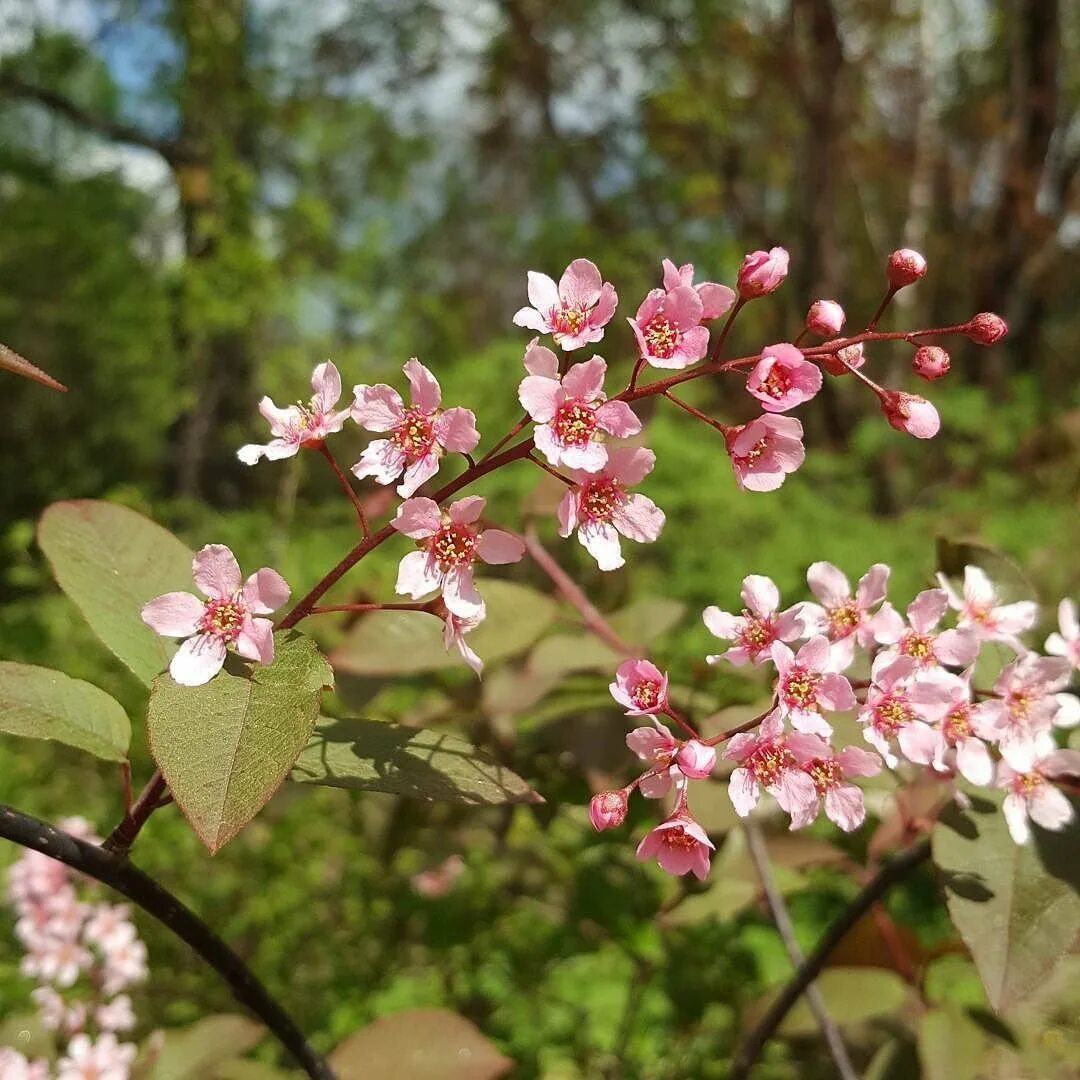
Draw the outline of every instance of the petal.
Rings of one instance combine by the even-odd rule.
[[[466,525],[477,521],[482,514],[487,500],[480,496],[467,496],[452,503],[448,510],[449,517],[456,524]]]
[[[613,286],[609,283],[604,283],[595,306],[588,316],[588,325],[594,329],[587,339],[591,341],[598,341],[603,337],[603,331],[596,328],[604,327],[614,314],[617,304],[617,294]]]
[[[192,686],[202,685],[211,680],[221,669],[225,660],[226,648],[221,640],[210,635],[201,634],[187,639],[173,657],[169,669],[172,677],[179,685]]]
[[[556,510],[556,516],[559,523],[559,535],[564,538],[568,538],[578,524],[577,508],[578,498],[576,491],[568,490],[561,499]]]
[[[1009,794],[1004,799],[1002,808],[1010,834],[1014,842],[1018,844],[1027,843],[1030,838],[1030,828],[1028,822],[1027,804],[1024,799],[1015,794]]]
[[[717,606],[713,605],[703,610],[703,621],[708,630],[715,636],[723,640],[736,640],[744,624],[742,617],[720,610]]]
[[[294,431],[302,418],[300,409],[294,405],[287,406],[283,408],[277,407],[269,396],[264,396],[260,401],[258,408],[260,413],[270,426],[271,434],[278,436],[284,436]]]
[[[482,617],[485,611],[483,599],[475,588],[472,569],[458,569],[446,574],[443,585],[443,599],[448,609],[454,614],[462,618],[475,618]]]
[[[823,636],[814,636],[799,649],[796,658],[796,662],[809,670],[820,672],[825,670],[829,663],[830,649],[828,640]]]
[[[887,600],[872,618],[870,624],[874,636],[874,640],[880,644],[895,644],[899,642],[905,631],[904,619]]]
[[[944,615],[948,607],[948,594],[941,588],[926,590],[918,594],[907,610],[907,615],[912,627],[920,634],[925,634],[933,630]]]
[[[563,462],[569,467],[591,473],[599,472],[605,468],[608,458],[607,448],[601,443],[593,441],[587,443],[583,446],[561,447],[558,452],[558,459],[555,463]]]
[[[395,590],[400,595],[406,595],[419,600],[437,590],[442,584],[442,576],[428,557],[427,552],[417,551],[405,555],[399,564]]]
[[[696,287],[703,304],[702,319],[711,320],[719,317],[727,312],[735,301],[736,293],[728,286],[707,282]]]
[[[670,770],[666,770],[647,777],[642,780],[638,789],[644,798],[657,799],[664,797],[671,790],[673,782]]]
[[[897,739],[901,751],[908,760],[914,763],[926,766],[940,762],[944,749],[944,741],[939,731],[916,719],[900,730]]]
[[[855,746],[848,746],[841,750],[837,756],[843,769],[845,776],[851,776],[870,777],[878,774],[881,769],[881,762],[878,756]]]
[[[851,598],[851,589],[847,578],[836,566],[827,562],[814,562],[807,571],[807,581],[811,590],[820,602],[827,608],[839,607]]]
[[[662,262],[663,284],[664,290],[670,290],[682,285],[688,285],[692,283],[693,265],[689,263],[677,268],[671,260],[664,258]]]
[[[663,305],[663,311],[667,318],[680,330],[685,331],[701,323],[703,306],[697,291],[692,286],[681,285],[667,292]]]
[[[389,484],[398,478],[406,466],[407,458],[404,452],[390,440],[373,440],[365,449],[359,461],[351,467],[352,473],[359,479],[370,477],[380,484]]]
[[[206,606],[198,597],[186,592],[170,592],[155,598],[144,605],[141,610],[141,618],[150,628],[160,635],[177,638],[190,636],[196,632]]]
[[[592,306],[599,298],[602,286],[602,277],[596,265],[587,259],[582,258],[572,261],[561,277],[557,291],[558,297],[565,305],[580,305],[586,307]],[[535,301],[530,292],[530,299],[535,305]]]
[[[935,639],[933,650],[936,657],[943,664],[964,668],[973,664],[981,648],[977,636],[969,630],[950,629],[942,632]]]
[[[858,607],[862,610],[866,610],[876,605],[885,598],[891,568],[885,564],[878,563],[873,565],[859,581],[856,592],[856,599]]]
[[[262,618],[248,618],[245,623],[236,641],[237,652],[247,659],[266,664],[272,663],[274,656],[273,625],[270,620]]]
[[[440,458],[436,453],[430,452],[406,468],[401,484],[397,487],[397,494],[403,498],[409,498],[429,479],[438,473],[440,465]]]
[[[524,367],[530,375],[538,376],[557,381],[559,377],[559,365],[557,356],[553,351],[539,344],[539,338],[533,338],[526,348],[524,356]]]
[[[546,275],[532,271],[527,272],[527,291],[530,304],[540,313],[545,316],[553,309],[561,306],[559,290],[553,279]]]
[[[538,375],[529,375],[522,380],[518,388],[518,399],[522,406],[534,421],[546,423],[553,419],[557,408],[563,397],[560,385],[556,380]]]
[[[1021,601],[996,608],[993,612],[993,616],[997,631],[1002,634],[1011,635],[1020,634],[1032,628],[1038,617],[1038,605],[1029,601]]]
[[[993,605],[996,601],[996,593],[994,587],[986,573],[979,566],[967,565],[964,571],[964,581],[963,590],[964,598],[969,604],[978,605]]]
[[[452,452],[463,453],[471,452],[479,443],[480,435],[476,427],[475,415],[471,410],[461,407],[455,407],[447,410],[437,417],[434,424],[437,439],[444,448]]]
[[[525,551],[524,543],[515,535],[498,529],[488,529],[480,534],[475,547],[476,554],[487,564],[498,565],[519,562]]]
[[[824,707],[833,711],[847,711],[855,708],[857,703],[854,692],[848,679],[842,675],[834,673],[827,673],[823,678],[818,693],[818,700]]]
[[[277,571],[268,567],[262,567],[249,577],[243,587],[243,601],[249,612],[258,615],[268,614],[283,606],[288,600],[291,593],[289,585]]]
[[[977,738],[968,738],[961,741],[957,747],[956,761],[958,770],[970,783],[980,786],[988,786],[993,780],[993,763],[986,745]]]
[[[741,817],[746,817],[756,806],[760,792],[759,786],[748,769],[738,768],[732,772],[728,787],[729,796],[736,814]]]
[[[522,307],[515,313],[512,320],[515,325],[540,333],[548,333],[551,328],[546,316],[531,307]],[[545,307],[545,311],[551,310]]]
[[[853,831],[863,823],[866,814],[864,800],[862,791],[853,785],[841,785],[825,793],[825,815],[843,830],[847,832]]]
[[[321,414],[331,413],[334,409],[342,394],[342,383],[338,368],[331,362],[327,361],[317,366],[312,375],[311,384],[314,394],[312,403],[315,410]]]
[[[655,453],[649,448],[623,446],[609,449],[608,457],[609,459],[607,471],[612,477],[627,486],[633,486],[641,482],[653,469],[656,459]]]
[[[665,521],[665,514],[649,498],[640,494],[631,494],[624,504],[613,512],[612,523],[620,533],[630,539],[640,543],[648,543],[656,540],[663,528]]]
[[[775,613],[779,606],[780,600],[779,590],[771,579],[762,575],[749,575],[743,579],[741,595],[747,607],[751,612],[760,617],[766,617]]]
[[[413,357],[404,365],[402,370],[410,384],[412,405],[427,414],[433,413],[441,404],[441,389],[437,380],[428,368]]]
[[[1053,786],[1044,784],[1034,791],[1028,805],[1028,812],[1032,820],[1043,828],[1053,831],[1059,831],[1073,819],[1073,810],[1068,800],[1062,792]]]
[[[816,758],[828,759],[833,755],[828,743],[818,736],[804,733],[792,733],[786,737],[785,747],[793,753],[797,762],[803,764]]]
[[[816,734],[828,739],[833,733],[833,728],[820,713],[803,710],[793,710],[790,715],[792,726],[795,730],[805,733]]]
[[[612,571],[620,568],[625,564],[617,531],[611,524],[593,523],[578,528],[578,540],[594,558],[601,571]]]
[[[407,500],[399,506],[396,515],[391,524],[395,530],[413,539],[423,539],[434,535],[442,526],[441,512],[438,505],[433,500],[423,497],[418,497]]]
[[[628,404],[622,401],[612,400],[600,406],[596,413],[597,424],[605,431],[618,438],[625,438],[638,434],[641,430],[642,426],[640,421]]]
[[[193,558],[193,575],[196,586],[207,596],[215,599],[230,598],[238,592],[241,586],[241,571],[234,555],[228,547],[214,544],[204,546]]]
[[[595,356],[588,360],[571,366],[562,379],[562,385],[568,397],[590,402],[597,398],[602,392],[607,365],[603,357]]]
[[[354,387],[354,400],[350,410],[350,415],[355,422],[365,429],[376,432],[388,432],[401,423],[405,415],[404,404],[398,392],[388,385],[384,384],[368,385],[362,384]]]

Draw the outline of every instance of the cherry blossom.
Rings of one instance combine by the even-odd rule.
[[[876,616],[869,620],[876,642],[893,646],[885,652],[891,659],[901,655],[910,656],[921,668],[941,664],[965,668],[973,663],[979,651],[979,640],[970,629],[951,629],[935,632],[948,607],[948,594],[942,589],[931,589],[919,593],[907,609],[907,625],[888,601],[884,602]]]
[[[690,739],[681,748],[676,757],[676,764],[683,776],[689,779],[698,780],[706,779],[712,772],[715,766],[717,757],[715,748],[695,739]]]
[[[613,316],[617,303],[617,295],[613,286],[603,281],[598,268],[588,259],[576,259],[568,266],[557,285],[549,276],[532,271],[528,271],[528,295],[531,306],[519,309],[513,317],[514,324],[542,334],[549,333],[564,351],[571,351],[602,339],[605,326]]]
[[[125,994],[119,994],[109,1002],[98,1006],[94,1013],[94,1020],[99,1029],[105,1032],[114,1032],[131,1030],[136,1024],[136,1018],[130,997]]]
[[[667,709],[667,676],[648,660],[632,659],[623,662],[617,670],[615,681],[608,686],[612,697],[625,708],[627,716],[638,716],[655,715]]]
[[[764,492],[776,490],[783,484],[787,475],[798,470],[805,458],[805,449],[802,442],[803,430],[801,422],[797,418],[766,414],[744,425],[729,429],[725,434],[726,445],[738,486],[747,491]]]
[[[846,315],[841,305],[837,301],[821,299],[813,302],[808,310],[805,322],[806,329],[823,337],[831,337],[839,334],[846,320]]]
[[[413,875],[410,879],[410,883],[415,893],[427,899],[435,899],[447,895],[454,886],[457,880],[466,869],[465,862],[461,855],[456,853],[449,856],[438,865]]]
[[[673,762],[679,751],[679,744],[667,727],[653,715],[653,726],[644,726],[636,728],[626,735],[626,745],[637,757],[648,765],[650,769],[639,779],[638,788],[643,796],[650,799],[661,798],[670,791],[674,783],[683,781],[681,770]]]
[[[783,642],[775,641],[771,647],[771,655],[778,672],[776,689],[778,710],[782,716],[789,716],[793,727],[799,731],[819,734],[827,737],[832,734],[832,728],[822,715],[822,711],[844,711],[855,707],[856,700],[849,681],[835,670],[835,659],[826,638],[819,635],[810,638],[796,654]]]
[[[887,262],[887,278],[891,287],[896,290],[915,283],[927,273],[927,262],[923,255],[913,249],[905,248],[891,252]]]
[[[693,284],[694,266],[689,263],[676,267],[673,262],[665,258],[662,262],[664,290],[669,292],[681,286],[694,287],[702,303],[704,320],[712,320],[718,318],[727,312],[735,301],[737,293],[729,287],[712,282]]]
[[[1000,641],[1009,645],[1019,652],[1025,651],[1023,644],[1018,640],[1018,635],[1032,628],[1038,615],[1038,605],[1027,600],[1004,605],[1000,604],[996,589],[980,566],[965,566],[962,595],[958,594],[944,574],[938,573],[938,581],[947,594],[950,607],[958,612],[958,627],[969,628],[982,640]]]
[[[822,372],[817,365],[807,360],[798,348],[788,343],[778,343],[764,348],[760,359],[750,373],[746,385],[748,392],[760,401],[767,412],[785,412],[813,398],[822,387]]]
[[[565,493],[557,509],[560,536],[566,538],[576,529],[579,541],[593,557],[601,571],[612,571],[624,565],[619,536],[641,543],[655,542],[663,527],[666,517],[652,500],[641,494],[628,492],[627,488],[637,484],[651,471],[655,462],[655,454],[646,448],[620,447],[609,450],[607,464],[597,473],[573,470],[570,475],[577,485]]]
[[[443,643],[446,650],[456,647],[465,662],[478,676],[482,674],[484,665],[483,661],[465,640],[465,635],[477,627],[483,620],[483,616],[476,616],[463,618],[448,610],[444,618]]]
[[[187,592],[171,592],[155,598],[144,605],[141,612],[142,620],[159,635],[187,639],[173,657],[169,669],[174,680],[181,685],[195,686],[205,684],[221,670],[229,646],[246,659],[265,664],[271,663],[274,657],[273,624],[269,619],[259,617],[273,612],[288,600],[291,590],[280,574],[268,567],[261,568],[242,583],[240,568],[233,553],[224,545],[212,544],[202,548],[193,558],[194,583],[208,599],[204,600]]]
[[[138,1048],[132,1044],[119,1043],[115,1035],[110,1032],[102,1035],[94,1042],[85,1034],[76,1035],[69,1043],[65,1054],[57,1064],[57,1080],[127,1080]]]
[[[478,496],[470,496],[453,502],[445,513],[431,498],[413,498],[401,504],[391,525],[395,530],[417,541],[420,549],[405,556],[400,562],[396,586],[397,593],[419,599],[441,589],[444,604],[451,613],[464,619],[474,619],[484,616],[484,603],[474,585],[472,568],[476,559],[491,565],[514,563],[524,556],[524,545],[520,539],[502,530],[478,528],[477,524],[487,500]]]
[[[1008,334],[1008,326],[1005,320],[995,313],[989,312],[982,312],[974,316],[965,326],[965,332],[969,339],[978,345],[989,346],[995,344]]]
[[[341,376],[332,361],[316,366],[310,382],[315,393],[307,405],[300,404],[279,408],[269,396],[264,396],[259,403],[259,411],[270,425],[272,440],[266,444],[247,444],[237,451],[238,458],[247,465],[253,465],[264,457],[268,460],[278,460],[294,456],[300,448],[317,446],[330,434],[340,431],[349,415],[349,410],[335,410],[342,391]]]
[[[739,269],[737,283],[739,296],[744,300],[759,298],[775,291],[784,281],[788,273],[789,255],[783,247],[773,247],[769,251],[757,250],[746,255]]]
[[[807,572],[807,583],[819,603],[803,603],[800,613],[808,634],[824,634],[833,645],[839,669],[846,669],[852,661],[856,645],[866,649],[873,644],[875,637],[874,609],[885,599],[890,570],[886,564],[876,563],[860,579],[853,596],[848,578],[839,568],[828,562],[821,561],[811,564]]]
[[[900,391],[884,389],[878,393],[883,413],[890,426],[920,439],[931,439],[940,431],[940,417],[934,405],[923,397]]]
[[[525,353],[525,367],[529,373],[519,385],[519,401],[535,422],[534,443],[552,466],[562,465],[592,473],[602,470],[608,461],[608,451],[602,440],[605,434],[621,438],[639,434],[641,423],[627,404],[620,400],[607,401],[603,391],[606,363],[600,356],[574,365],[560,378],[555,354],[533,341]]]
[[[863,823],[866,814],[862,790],[856,786],[842,782],[849,777],[869,777],[877,774],[882,767],[878,756],[854,746],[845,747],[837,752],[819,736],[795,732],[787,737],[786,744],[801,769],[813,782],[817,796],[824,800],[825,815],[844,831],[853,831]],[[815,799],[812,803],[805,801],[798,803],[792,817],[791,828],[798,829],[810,824],[817,818],[820,803]]]
[[[699,361],[707,354],[709,342],[709,332],[701,323],[704,316],[704,307],[698,292],[690,286],[679,285],[669,291],[658,289],[651,290],[640,305],[634,318],[628,320],[637,341],[640,357],[654,368],[681,369]]]
[[[930,765],[939,761],[951,770],[957,771],[971,783],[984,787],[992,782],[995,767],[986,742],[995,742],[998,736],[993,716],[987,714],[984,704],[971,702],[970,673],[958,677],[937,667],[919,673],[909,690],[909,698],[923,718],[931,725],[929,736],[924,730],[925,724],[916,730],[914,737],[908,735],[906,756],[915,762]]]
[[[738,762],[729,779],[728,793],[735,811],[741,817],[746,817],[756,807],[762,788],[773,796],[782,809],[794,817],[804,817],[818,801],[817,790],[811,777],[801,770],[796,756],[788,746],[788,737],[784,728],[783,710],[776,708],[766,716],[757,730],[734,735],[728,742],[723,753],[724,758]]]
[[[0,1047],[0,1076],[7,1080],[49,1080],[50,1075],[48,1062],[44,1059],[31,1061],[17,1051],[7,1047]]]
[[[589,805],[590,822],[597,831],[601,831],[620,826],[625,820],[628,809],[627,794],[623,789],[601,792],[593,796]]]
[[[438,472],[441,458],[445,452],[470,453],[480,440],[472,411],[461,406],[441,411],[441,387],[431,371],[413,357],[402,369],[411,386],[411,405],[407,408],[397,391],[385,384],[355,386],[351,415],[353,420],[369,431],[389,433],[389,438],[371,441],[351,471],[359,478],[371,477],[381,484],[389,484],[405,474],[396,492],[404,498],[410,497],[425,482]]]
[[[933,381],[947,375],[951,367],[951,360],[947,351],[939,346],[921,346],[914,353],[912,359],[912,368],[916,375],[928,381]]]
[[[916,669],[916,663],[909,657],[904,656],[894,659],[879,656],[872,665],[871,680],[864,705],[856,718],[864,725],[863,738],[878,750],[887,765],[893,769],[898,763],[898,759],[891,749],[891,741],[902,736],[901,749],[919,755],[919,739],[909,743],[903,733],[918,721],[918,712],[909,695],[910,680]],[[944,762],[939,759],[937,767],[944,769]]]
[[[691,871],[699,880],[704,880],[708,873],[710,862],[710,853],[714,847],[702,827],[684,807],[676,810],[671,816],[648,833],[638,846],[636,853],[637,858],[643,860],[655,858],[661,869],[677,877]]]
[[[1018,844],[1027,844],[1031,836],[1029,820],[1050,831],[1060,831],[1073,820],[1074,812],[1069,800],[1051,781],[1064,776],[1080,776],[1080,752],[1071,750],[1051,750],[1033,759],[1028,759],[1019,764],[1007,755],[998,763],[997,786],[1007,791],[1002,807],[1012,839]]]
[[[866,358],[863,344],[860,342],[837,350],[835,353],[826,353],[819,358],[824,369],[833,376],[843,376],[861,368],[865,363]]]
[[[1068,659],[1074,669],[1080,670],[1080,622],[1075,601],[1064,599],[1059,603],[1058,612],[1059,632],[1050,633],[1045,644],[1045,652]]]
[[[771,647],[774,641],[791,642],[804,635],[803,622],[800,615],[801,604],[779,612],[780,597],[778,588],[770,578],[759,575],[749,575],[743,579],[741,596],[745,605],[740,615],[722,611],[716,606],[708,606],[703,613],[703,620],[708,630],[718,638],[736,643],[724,653],[706,656],[707,663],[715,664],[724,659],[740,667],[748,661],[759,665],[771,660]]]

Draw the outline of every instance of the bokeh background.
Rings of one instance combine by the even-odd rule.
[[[1080,251],[1080,10],[1073,0],[367,0],[0,0],[0,340],[70,385],[66,396],[0,373],[0,657],[58,667],[105,687],[132,709],[137,775],[148,775],[140,687],[98,643],[52,583],[33,536],[36,516],[55,498],[110,498],[149,513],[191,543],[228,542],[246,567],[276,565],[301,593],[354,542],[351,513],[316,459],[244,469],[234,449],[263,435],[256,400],[306,397],[311,366],[332,356],[347,382],[393,381],[413,354],[438,372],[448,404],[470,404],[490,441],[514,421],[524,333],[511,325],[529,267],[557,275],[574,256],[593,258],[622,299],[601,349],[619,379],[634,355],[626,323],[666,256],[730,284],[744,251],[783,243],[793,254],[785,288],[739,317],[731,348],[791,338],[812,298],[838,298],[859,326],[879,299],[887,251],[906,244],[928,255],[929,276],[897,299],[886,325],[941,326],[992,309],[1010,320],[1011,337],[994,351],[957,344],[952,375],[931,388],[944,432],[928,446],[890,430],[860,386],[837,379],[805,410],[808,463],[775,495],[738,494],[719,439],[664,410],[649,410],[647,439],[660,458],[646,489],[669,515],[663,538],[602,579],[575,543],[555,548],[550,491],[521,466],[485,482],[495,515],[515,526],[535,511],[541,535],[604,611],[631,608],[623,624],[705,704],[753,707],[763,689],[707,669],[703,605],[735,606],[744,573],[770,573],[795,600],[809,562],[826,557],[856,577],[874,560],[893,564],[896,596],[910,597],[935,567],[935,536],[978,541],[1003,551],[1046,603],[1078,591]],[[136,855],[238,946],[324,1050],[368,1019],[412,1005],[448,1005],[476,1022],[528,1077],[721,1077],[743,1022],[790,966],[755,895],[685,904],[681,887],[634,863],[628,834],[594,836],[581,809],[596,778],[620,775],[622,722],[604,703],[604,666],[549,658],[546,679],[514,657],[483,692],[459,669],[380,679],[375,660],[342,684],[338,712],[451,726],[495,747],[550,800],[543,809],[469,811],[335,791],[285,792],[212,863],[173,810],[156,815]],[[912,958],[908,970],[873,934],[844,961],[899,980],[909,1003],[850,1026],[859,1060],[914,1053],[901,1016],[912,1000],[980,998],[927,874],[892,898],[887,916]],[[0,798],[50,818],[80,811],[105,830],[121,812],[115,772],[53,746],[0,742]],[[143,1031],[230,1008],[227,991],[171,941],[145,925],[154,977],[136,1000]],[[782,851],[800,939],[809,944],[856,886],[837,861],[863,858],[872,828],[842,846],[823,828],[813,858]],[[983,1076],[1075,1076],[1077,1042],[1042,1011],[1038,1023],[1058,1039],[996,1043]],[[771,1048],[762,1077],[831,1075],[811,1028]],[[28,992],[6,916],[0,913],[0,1016],[24,1009]],[[388,545],[336,594],[343,600],[387,597],[399,551]],[[727,420],[750,415],[739,385],[709,382],[686,396]],[[421,896],[410,878],[460,853],[466,869],[443,898]],[[908,347],[872,349],[868,363],[886,384],[911,386]],[[731,828],[720,785],[710,823],[718,838]],[[350,630],[335,622],[316,629],[335,648]],[[546,590],[545,578],[523,565],[512,577]],[[363,443],[355,430],[338,444],[350,461]],[[369,488],[373,514],[389,504]]]

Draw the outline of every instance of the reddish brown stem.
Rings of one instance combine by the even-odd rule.
[[[706,745],[715,746],[730,739],[734,736],[751,730],[759,726],[762,722],[776,706],[775,698],[772,704],[760,714],[738,726],[721,733],[704,741]]]
[[[130,761],[124,760],[120,765],[124,811],[125,815],[130,814],[132,809],[133,801],[132,774]]]
[[[308,614],[313,615],[340,612],[348,612],[359,613],[382,610],[394,610],[432,612],[430,602],[417,602],[415,603],[354,603],[313,607]]]
[[[866,331],[873,332],[876,328],[877,324],[892,300],[898,290],[894,286],[889,286],[877,308],[866,326]]]
[[[739,297],[732,308],[720,332],[710,355],[710,363],[714,363],[718,361],[720,355],[734,321],[746,302],[742,297]]]
[[[166,793],[167,786],[161,770],[156,770],[122,820],[105,840],[102,845],[105,850],[125,857],[138,834],[150,816],[158,807],[159,803]]]
[[[370,531],[365,510],[361,501],[348,478],[337,462],[324,441],[318,445],[318,450],[327,461],[335,475],[341,487],[351,502],[357,514],[363,536],[366,540],[370,535]]]
[[[636,361],[627,389],[632,392],[636,387],[639,376],[646,362],[646,358],[642,357]]]
[[[665,392],[663,396],[684,411],[726,436],[731,429],[730,427],[702,412],[693,406],[679,398],[669,392]]]
[[[534,454],[530,453],[529,458],[533,462],[544,471],[567,486],[573,488],[577,487],[576,482],[570,478],[560,473]]]
[[[508,433],[501,438],[491,449],[480,458],[481,465],[497,453],[518,434],[522,431],[525,426],[530,422],[531,418],[529,414],[525,413]]]
[[[665,715],[676,723],[693,739],[697,741],[702,741],[700,735],[689,722],[680,715],[668,704],[663,710]]]

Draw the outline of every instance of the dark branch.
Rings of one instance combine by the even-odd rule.
[[[82,128],[113,141],[139,146],[155,151],[172,165],[191,163],[197,159],[179,140],[158,139],[136,127],[97,114],[51,88],[31,84],[10,73],[0,73],[0,92],[10,97],[38,103]]]
[[[227,982],[237,1000],[251,1010],[315,1080],[335,1080],[334,1073],[309,1044],[295,1023],[236,953],[188,908],[156,882],[121,857],[52,827],[44,822],[0,804],[0,836],[22,846],[42,853],[116,890],[160,922],[165,928],[185,942]]]
[[[741,1046],[732,1064],[729,1080],[746,1080],[762,1049],[775,1032],[793,1006],[821,972],[834,949],[852,928],[890,888],[913,872],[930,854],[930,841],[925,837],[883,866],[825,933],[813,951],[798,968],[789,982]]]

